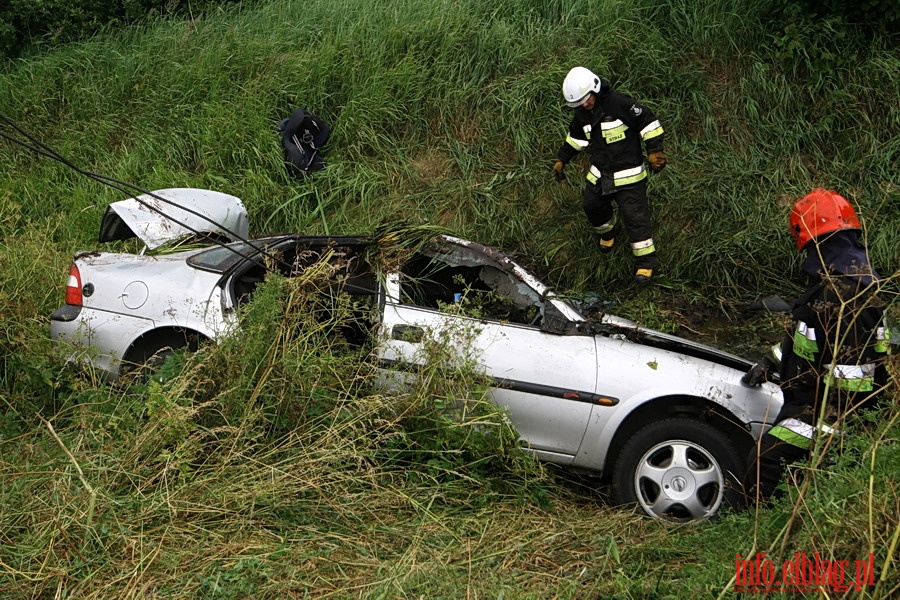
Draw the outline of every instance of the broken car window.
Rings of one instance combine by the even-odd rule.
[[[225,284],[226,292],[231,294],[236,307],[250,301],[254,292],[271,272],[292,280],[298,291],[307,298],[301,303],[305,310],[314,312],[317,320],[339,319],[334,328],[353,344],[361,344],[365,342],[377,317],[379,285],[376,276],[364,259],[364,246],[341,245],[326,241],[303,238],[285,238],[269,246],[261,253],[234,266]]]
[[[538,326],[541,320],[543,303],[538,293],[516,277],[492,264],[490,260],[467,248],[453,246],[452,251],[433,254],[418,253],[405,263],[401,270],[401,302],[476,318]]]

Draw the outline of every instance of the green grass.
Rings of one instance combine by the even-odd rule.
[[[250,210],[252,232],[371,233],[398,222],[439,227],[510,251],[557,288],[574,294],[597,293],[624,317],[750,355],[779,338],[782,320],[740,310],[758,296],[799,294],[805,284],[785,222],[792,201],[815,186],[833,186],[857,205],[877,270],[892,278],[887,299],[894,302],[900,258],[896,159],[900,152],[900,52],[890,37],[844,53],[830,30],[799,31],[801,45],[789,53],[775,41],[784,32],[766,20],[772,2],[720,0],[619,3],[608,0],[398,1],[271,0],[187,20],[150,23],[2,65],[0,111],[81,167],[151,189],[200,186],[238,195]],[[810,467],[804,484],[780,505],[687,527],[651,522],[610,505],[604,488],[530,462],[515,449],[501,416],[485,402],[477,373],[455,378],[436,371],[430,384],[399,397],[377,393],[364,353],[336,342],[325,323],[292,322],[285,307],[305,299],[274,283],[255,301],[239,349],[227,344],[169,362],[163,382],[125,389],[76,376],[54,357],[47,335],[48,315],[58,306],[73,253],[96,248],[97,226],[107,204],[124,195],[7,142],[0,144],[0,483],[0,596],[96,598],[730,598],[735,554],[809,552],[852,561],[873,551],[882,584],[850,597],[888,598],[897,593],[897,401],[877,419],[859,419],[846,450]],[[669,167],[649,182],[661,262],[659,284],[641,292],[629,286],[631,264],[626,247],[600,258],[580,208],[581,180],[572,164],[568,182],[558,186],[549,169],[570,117],[559,96],[562,77],[575,64],[585,65],[654,109],[668,132]],[[274,127],[298,105],[333,124],[324,170],[305,182],[285,174]],[[459,400],[472,410],[461,423],[443,417],[442,410]]]

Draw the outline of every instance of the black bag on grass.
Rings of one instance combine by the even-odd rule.
[[[304,178],[313,172],[321,170],[325,167],[324,159],[320,154],[321,148],[325,145],[331,134],[331,127],[321,119],[302,108],[298,108],[287,118],[282,120],[278,128],[284,152],[287,171],[296,178]]]

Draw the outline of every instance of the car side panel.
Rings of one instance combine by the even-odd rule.
[[[73,348],[70,358],[82,363],[87,357],[114,379],[118,374],[120,362],[131,345],[139,338],[152,330],[164,327],[177,327],[198,332],[213,339],[228,329],[229,325],[222,312],[221,291],[216,285],[219,275],[194,269],[185,264],[184,253],[167,256],[140,256],[125,254],[86,255],[76,259],[81,275],[82,287],[91,286],[94,293],[84,296],[80,315],[71,322],[51,321],[51,336]]]
[[[591,336],[563,336],[542,332],[536,327],[500,323],[447,314],[436,310],[388,302],[385,308],[383,323],[383,338],[378,348],[379,357],[388,361],[422,365],[428,359],[423,342],[430,338],[459,351],[459,361],[474,361],[495,384],[491,391],[492,400],[499,406],[508,408],[509,415],[520,434],[535,452],[554,462],[569,463],[577,452],[594,407],[590,401],[596,382],[594,344]],[[421,341],[409,341],[409,332],[419,329],[426,337]]]
[[[82,308],[77,319],[72,321],[50,321],[50,336],[61,347],[68,361],[87,367],[97,368],[106,378],[116,378],[119,374],[120,360],[132,341],[153,325],[152,321],[109,312]]]
[[[618,405],[607,410],[600,406],[593,413],[582,445],[573,465],[593,470],[602,470],[609,447],[620,426],[635,409],[656,398],[675,397],[701,398],[719,405],[735,416],[736,423],[771,422],[781,407],[782,397],[778,386],[769,384],[760,388],[749,388],[740,384],[742,372],[732,368],[674,352],[646,346],[624,339],[597,336],[598,376],[598,394],[616,396],[620,401]]]

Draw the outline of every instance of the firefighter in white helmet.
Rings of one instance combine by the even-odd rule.
[[[659,121],[650,110],[627,95],[614,90],[598,76],[584,67],[575,67],[568,72],[562,87],[564,98],[568,106],[575,109],[565,141],[557,153],[553,169],[558,181],[565,180],[564,167],[580,151],[588,149],[590,163],[583,195],[583,208],[598,237],[599,251],[606,253],[612,250],[620,228],[613,206],[615,200],[629,237],[635,261],[634,279],[639,285],[651,281],[657,260],[646,188],[647,171],[644,162],[644,146],[650,170],[657,174],[666,166],[666,157],[663,151],[664,131]]]

